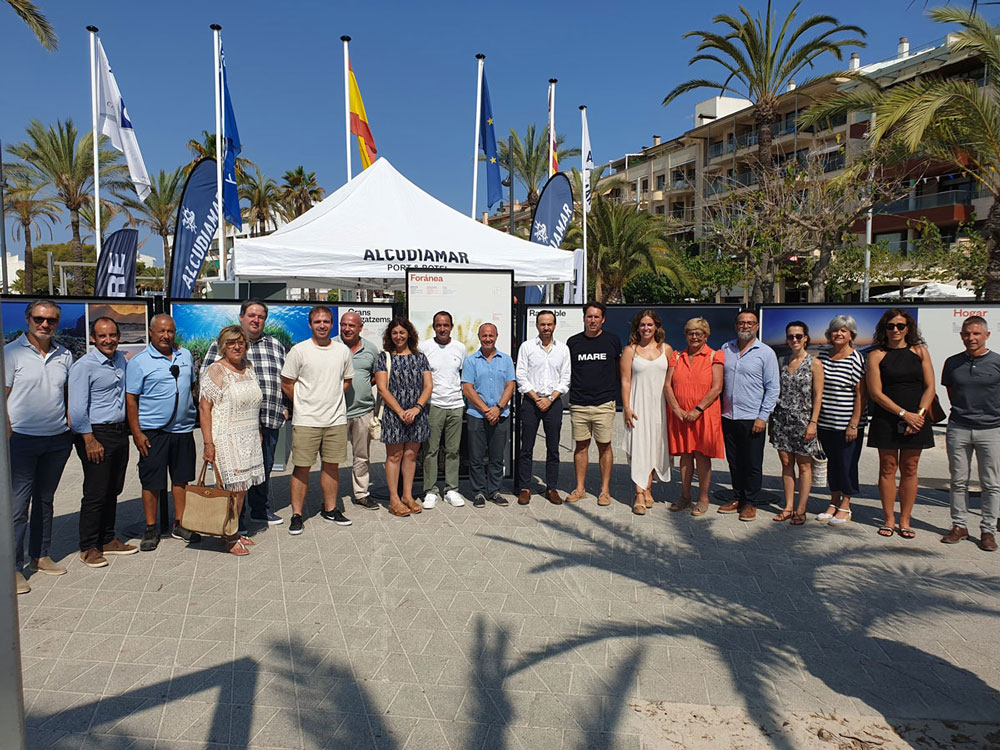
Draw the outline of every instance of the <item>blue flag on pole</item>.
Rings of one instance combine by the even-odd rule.
[[[103,241],[101,254],[98,258],[95,281],[95,297],[117,297],[134,296],[136,292],[136,273],[138,238],[138,231],[134,229],[124,228],[113,233]]]
[[[220,51],[224,105],[224,131],[223,198],[226,220],[238,229],[242,229],[242,224],[235,170],[237,155],[241,154],[242,148],[228,86],[225,62],[220,39]]]
[[[481,147],[486,157],[487,183],[487,206],[489,210],[502,199],[502,188],[492,108],[486,77],[484,70],[482,80],[482,90],[480,128],[480,137]]]
[[[214,158],[205,158],[198,162],[190,173],[181,198],[175,227],[174,242],[171,262],[169,296],[175,299],[190,298],[201,270],[206,255],[218,228],[219,218],[216,175],[217,163]]]

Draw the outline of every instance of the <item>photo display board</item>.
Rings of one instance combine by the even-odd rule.
[[[433,316],[440,311],[447,311],[452,315],[454,326],[452,338],[462,342],[470,353],[479,349],[478,330],[483,323],[493,323],[498,329],[497,349],[511,356],[515,334],[513,327],[513,271],[484,271],[437,269],[407,269],[407,294],[408,316],[422,342],[433,338]]]
[[[148,345],[148,327],[149,307],[146,299],[133,300],[120,298],[54,298],[54,302],[61,308],[60,322],[55,337],[56,341],[68,349],[76,360],[92,348],[89,338],[90,322],[100,317],[110,317],[118,323],[120,334],[119,349],[128,359]],[[26,330],[25,312],[27,307],[36,298],[19,296],[4,298],[2,304],[3,331],[4,345],[15,339]]]

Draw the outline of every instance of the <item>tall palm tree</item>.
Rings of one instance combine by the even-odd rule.
[[[216,159],[216,139],[215,134],[203,129],[201,140],[193,138],[188,140],[186,147],[192,155],[192,160],[183,167],[183,173],[186,177],[197,163],[204,158]],[[235,164],[235,172],[238,181],[244,178],[255,164],[248,159],[237,156]]]
[[[548,126],[544,128],[540,134],[536,132],[536,125],[527,125],[524,140],[512,127],[509,132],[513,138],[513,172],[516,178],[526,188],[528,205],[534,205],[538,202],[540,186],[548,177]],[[556,141],[557,157],[560,162],[580,154],[580,148],[561,148],[565,136],[557,135]],[[505,140],[498,143],[498,156],[502,168],[507,170],[509,145]]]
[[[5,193],[5,210],[11,213],[14,218],[13,236],[15,240],[24,239],[24,284],[25,294],[32,294],[34,290],[33,281],[33,256],[32,243],[33,239],[42,239],[42,228],[48,225],[50,239],[52,235],[52,224],[59,219],[59,208],[57,199],[39,192],[45,187],[45,183],[30,172],[15,170],[11,175],[11,186]]]
[[[323,198],[325,191],[319,186],[314,172],[306,173],[303,166],[299,165],[293,170],[289,170],[284,173],[280,190],[286,218],[292,219],[304,213]]]
[[[934,159],[953,164],[973,177],[993,199],[984,223],[988,254],[984,295],[987,300],[1000,300],[1000,83],[994,75],[1000,68],[1000,40],[986,19],[964,8],[942,7],[930,11],[931,19],[943,23],[958,23],[963,29],[950,35],[953,52],[970,51],[980,58],[991,73],[982,88],[975,82],[924,75],[884,90],[870,78],[861,77],[859,86],[833,95],[808,110],[800,119],[804,127],[830,116],[851,111],[872,111],[874,118],[869,137],[874,145],[896,137],[910,154],[923,153]]]
[[[52,26],[46,17],[31,0],[6,0],[16,14],[20,16],[25,23],[36,36],[41,45],[52,52],[58,49],[58,38]]]
[[[243,211],[245,220],[255,229],[251,232],[251,236],[258,236],[267,233],[269,224],[276,226],[275,217],[280,214],[281,206],[281,196],[276,182],[271,178],[265,178],[259,168],[255,166],[255,175],[248,175],[239,186],[239,197],[248,201],[249,205]]]
[[[101,240],[103,244],[111,224],[116,218],[126,212],[121,204],[102,197],[100,201],[101,205]],[[81,228],[85,230],[90,234],[81,234],[81,239],[85,245],[89,241],[94,244],[93,239],[96,235],[96,217],[93,207],[93,203],[88,203],[79,209]],[[135,222],[127,215],[126,224],[134,227]]]
[[[161,171],[152,181],[150,194],[145,201],[139,201],[136,197],[122,196],[122,204],[125,210],[136,223],[147,228],[153,233],[158,235],[162,239],[165,274],[170,268],[170,250],[167,238],[174,233],[174,226],[184,184],[183,168],[179,167],[172,172]]]
[[[690,59],[689,64],[704,60],[716,63],[725,71],[726,77],[720,82],[707,79],[694,79],[678,85],[663,99],[663,106],[667,105],[686,92],[702,88],[713,89],[724,95],[729,92],[749,100],[752,104],[754,122],[759,131],[757,156],[760,169],[765,172],[771,168],[772,160],[770,127],[776,118],[778,99],[792,81],[807,67],[811,69],[819,56],[829,53],[841,61],[843,48],[849,46],[865,47],[865,42],[859,38],[835,38],[842,34],[856,33],[862,37],[867,36],[860,27],[840,24],[837,19],[829,15],[813,15],[791,31],[791,26],[801,2],[796,2],[780,26],[768,0],[765,17],[753,16],[742,6],[738,7],[742,18],[720,13],[712,21],[725,27],[721,32],[697,30],[684,33],[683,38],[694,36],[701,39],[697,49],[699,53]],[[831,73],[810,79],[811,84],[843,73]]]
[[[34,119],[27,128],[28,141],[7,147],[7,152],[21,159],[36,176],[49,184],[69,213],[72,232],[71,243],[73,262],[83,262],[83,257],[80,230],[80,209],[92,202],[93,184],[93,133],[87,133],[78,139],[78,132],[71,119],[57,122],[56,126],[46,126]],[[105,147],[108,138],[100,135],[99,161],[102,187],[117,192],[128,190],[127,167],[119,161],[119,151]],[[74,294],[84,295],[84,274],[73,274]]]

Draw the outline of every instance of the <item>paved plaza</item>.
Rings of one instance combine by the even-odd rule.
[[[276,477],[277,510],[287,524],[257,534],[250,556],[236,559],[212,539],[190,548],[167,537],[156,552],[113,558],[106,569],[86,569],[75,553],[81,470],[72,455],[57,496],[54,557],[70,565],[67,576],[31,576],[32,592],[18,597],[27,728],[30,748],[427,748],[473,748],[806,747],[780,727],[792,715],[915,726],[927,719],[995,724],[1000,716],[1000,553],[983,553],[970,541],[947,547],[937,540],[948,528],[946,459],[940,446],[924,454],[914,540],[877,537],[876,451],[865,449],[862,466],[863,492],[852,522],[838,529],[813,521],[827,497],[820,491],[802,528],[772,522],[766,511],[752,524],[733,516],[673,514],[660,502],[646,517],[633,516],[625,457],[618,451],[612,507],[599,509],[594,498],[554,507],[536,494],[530,506],[474,508],[442,506],[406,520],[346,505],[354,527],[343,529],[311,516],[301,537],[288,536],[288,473]],[[712,713],[742,716],[766,744],[715,743]],[[132,471],[119,510],[120,528],[142,532],[137,479]],[[697,732],[670,738],[665,716],[709,717]],[[562,488],[572,489],[568,423],[563,436]],[[767,448],[767,488],[777,490],[777,456]],[[895,743],[827,744],[821,730],[821,747],[907,747]],[[313,473],[309,514],[319,509],[318,475]],[[657,500],[676,498],[677,486],[655,488]],[[726,487],[725,462],[715,461],[716,481]],[[956,741],[938,747],[985,747]],[[595,466],[588,487],[598,489]],[[978,514],[969,525],[978,537]]]

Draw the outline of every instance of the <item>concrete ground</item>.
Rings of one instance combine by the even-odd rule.
[[[879,538],[875,451],[865,449],[862,465],[863,489],[852,523],[834,529],[813,520],[828,496],[818,490],[805,527],[774,523],[767,511],[751,524],[713,512],[701,518],[671,513],[660,503],[644,518],[630,513],[632,492],[621,451],[616,457],[612,506],[600,509],[593,498],[553,507],[537,494],[528,507],[442,507],[405,519],[346,506],[354,525],[343,529],[311,516],[301,537],[288,536],[286,524],[260,532],[248,558],[225,555],[215,540],[191,548],[167,537],[156,552],[115,558],[106,569],[82,566],[75,541],[81,477],[79,461],[72,455],[57,495],[54,556],[70,566],[65,577],[32,576],[32,593],[18,597],[29,748],[529,748],[783,748],[1000,747],[999,553],[983,553],[971,541],[948,547],[937,540],[948,529],[946,461],[939,434],[938,447],[923,454],[914,540]],[[120,528],[137,537],[142,525],[137,479],[132,471],[119,510]],[[562,488],[573,487],[568,424],[563,437]],[[277,510],[288,522],[288,477],[276,479]],[[778,490],[778,457],[769,447],[766,457],[767,488]],[[677,484],[654,487],[657,500],[676,499]],[[319,509],[318,476],[313,475],[308,515]],[[725,462],[715,461],[717,486],[728,483]],[[597,490],[596,468],[592,466],[587,487]]]

